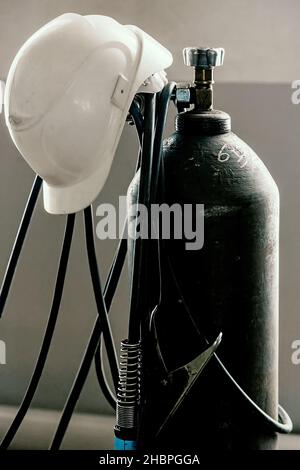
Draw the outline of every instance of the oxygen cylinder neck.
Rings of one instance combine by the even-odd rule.
[[[195,67],[195,77],[194,81],[195,99],[195,109],[200,111],[211,110],[213,109],[213,69],[206,69]]]
[[[194,68],[194,80],[191,89],[191,97],[196,111],[208,111],[213,109],[213,86],[214,82],[213,77],[213,71],[215,67],[223,65],[224,56],[225,52],[223,48],[208,48],[202,47],[198,48],[192,47],[188,47],[183,50],[183,56],[185,65],[190,66]]]
[[[213,86],[214,82],[213,77],[214,68],[223,65],[225,52],[223,48],[192,47],[188,47],[183,50],[183,57],[185,65],[189,66],[194,68],[194,79],[192,83],[178,84],[176,91],[176,103],[179,113],[176,118],[175,125],[176,130],[189,133],[195,133],[199,135],[215,135],[230,132],[231,128],[230,116],[222,111],[215,111],[213,108]]]

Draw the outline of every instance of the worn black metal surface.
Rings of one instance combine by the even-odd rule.
[[[155,329],[167,368],[180,367],[207,347],[203,337],[212,342],[222,330],[223,340],[218,353],[228,370],[254,401],[270,415],[277,418],[278,288],[278,241],[279,199],[277,187],[265,166],[251,148],[229,130],[229,116],[212,111],[193,116],[190,112],[177,118],[177,131],[164,141],[164,201],[170,204],[203,203],[205,207],[205,239],[203,249],[196,251],[186,251],[185,240],[171,240],[164,244],[181,291],[180,295],[165,257],[163,300],[155,317]],[[155,437],[156,432],[176,399],[181,384],[167,383],[165,373],[157,357],[156,336],[144,326],[144,375],[145,383],[140,428],[140,445],[147,448],[206,449],[275,448],[276,436],[265,429],[250,407],[241,397],[213,358],[206,367],[181,408],[159,435]],[[137,177],[130,191],[132,197],[138,182]],[[153,293],[153,308],[157,301],[157,294]],[[185,301],[194,321],[186,312]]]

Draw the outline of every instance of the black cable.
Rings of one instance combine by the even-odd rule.
[[[111,389],[104,371],[103,364],[103,359],[102,355],[103,351],[101,337],[101,331],[100,334],[100,340],[98,343],[96,351],[94,355],[94,359],[96,375],[99,385],[105,399],[109,403],[113,410],[116,410],[116,398]]]
[[[101,328],[98,317],[94,324],[92,332],[86,349],[71,390],[63,410],[62,415],[53,439],[50,449],[53,450],[59,449],[79,397],[89,372],[92,359],[95,357],[95,362],[97,378],[105,397],[114,409],[115,407],[115,401],[105,379],[101,359],[99,361],[101,340]],[[113,261],[104,290],[104,296],[107,312],[109,310],[123,266],[125,260],[127,249],[127,242],[123,235]],[[133,101],[130,111],[137,129],[138,135],[141,143],[143,128],[143,121],[141,117],[138,105]],[[136,172],[140,164],[140,157],[137,164]],[[165,99],[162,99],[162,106],[164,106]],[[160,129],[159,123],[157,128]]]
[[[0,318],[1,318],[8,296],[11,286],[14,275],[23,245],[37,200],[40,190],[42,183],[42,179],[38,174],[34,180],[30,194],[28,198],[22,218],[19,227],[18,231],[11,253],[4,277],[1,288],[0,293]]]
[[[287,434],[291,432],[293,428],[292,422],[289,416],[282,406],[278,404],[278,414],[279,420],[274,419],[255,403],[236,381],[216,353],[214,353],[214,358],[232,384],[238,391],[248,405],[255,410],[257,417],[273,432]],[[207,345],[210,345],[209,341],[199,329],[195,321],[185,298],[178,280],[176,277],[175,271],[169,258],[168,259],[169,267],[175,287],[181,299],[185,309],[193,325],[199,336],[205,341]]]
[[[155,203],[156,199],[159,177],[161,169],[162,154],[163,138],[163,134],[165,129],[168,113],[169,105],[175,89],[177,84],[174,82],[169,82],[164,88],[160,94],[158,101],[158,110],[159,112],[156,125],[154,142],[153,149],[153,157],[152,170],[150,192],[150,197],[151,203]]]
[[[107,352],[108,359],[110,367],[115,390],[117,390],[119,377],[117,356],[113,340],[109,321],[105,303],[103,296],[97,261],[94,238],[94,230],[92,206],[88,206],[84,211],[85,232],[86,240],[86,245],[90,272],[98,314]]]
[[[58,425],[49,448],[51,450],[58,450],[61,444],[80,394],[89,372],[94,355],[96,346],[97,346],[101,329],[100,326],[99,319],[97,318],[86,349],[70,393],[66,402]]]
[[[127,242],[125,235],[126,223],[119,243],[106,283],[104,290],[104,299],[108,313],[110,308],[123,267],[127,252]],[[102,331],[100,328],[100,332],[97,346],[94,353],[95,369],[97,378],[101,389],[105,397],[114,410],[116,407],[116,400],[109,386],[104,372],[102,359],[101,356],[101,341]]]
[[[103,367],[102,354],[102,343],[101,341],[102,331],[99,337],[99,342],[94,356],[95,369],[98,382],[103,393],[109,404],[115,409],[116,407],[115,398],[108,384]],[[140,106],[136,100],[134,100],[130,108],[129,113],[131,116],[136,128],[141,149],[142,146],[143,128],[143,117],[141,113]],[[106,284],[108,288],[107,295],[104,295],[106,302],[107,312],[109,310],[116,288],[120,275],[116,269],[117,279],[109,283],[111,275],[114,273],[115,267],[113,262]],[[125,239],[126,221],[122,233],[121,241],[116,251],[122,256],[122,250],[124,250],[124,259],[122,262],[122,267],[124,262],[127,250],[127,243]],[[139,152],[135,170],[135,174],[137,172],[140,166],[141,152]],[[142,99],[144,98],[140,97],[138,98]]]
[[[101,361],[99,361],[100,351],[100,344],[102,331],[101,326],[99,321],[99,317],[97,317],[94,324],[93,329],[71,389],[62,412],[61,417],[50,446],[50,450],[58,450],[61,444],[73,413],[77,402],[87,378],[93,358],[95,359],[96,372],[99,384],[105,397],[111,406],[115,409],[115,400],[108,386],[105,378]],[[127,251],[127,241],[123,234],[114,257],[104,289],[103,295],[107,311],[108,313],[122,271]],[[131,106],[130,111],[137,130],[140,142],[141,142],[143,130],[143,121],[138,104],[134,101]],[[139,165],[139,158],[138,160],[136,171]]]
[[[99,317],[97,317],[94,324],[93,329],[75,379],[65,405],[57,428],[50,447],[50,450],[58,450],[61,444],[77,402],[88,375],[90,367],[99,343],[99,338],[102,330],[100,324]],[[123,237],[120,242],[109,273],[104,290],[104,298],[108,311],[111,304],[117,284],[121,274],[125,259],[127,250],[127,241]],[[113,406],[115,409],[115,404],[113,401]],[[106,393],[109,397],[109,392]]]
[[[138,343],[140,340],[140,316],[142,311],[144,313],[148,306],[147,293],[148,250],[149,244],[141,237],[137,237],[134,246],[134,262],[131,286],[131,297],[128,339],[129,343]],[[145,94],[144,129],[141,162],[139,190],[138,205],[146,206],[149,215],[150,189],[152,169],[153,144],[154,134],[155,110],[155,99],[153,94]]]
[[[160,112],[157,122],[154,144],[153,159],[153,174],[151,180],[151,202],[156,204],[157,200],[158,186],[160,186],[159,190],[160,192],[160,196],[164,201],[164,167],[162,158],[163,136],[166,124],[170,102],[174,94],[176,86],[176,82],[170,82],[165,86],[160,95],[158,104]],[[164,263],[163,259],[166,249],[165,240],[160,238],[159,227],[159,220],[157,220],[155,226],[157,233],[158,270],[159,284],[159,293],[158,306],[162,301],[163,295],[165,290],[164,285],[165,280],[163,275]],[[152,314],[149,318],[151,323]]]
[[[129,108],[129,113],[131,116],[137,132],[140,145],[142,144],[143,132],[143,124],[144,126],[143,120],[143,116],[142,116],[139,104],[134,100],[131,105],[130,110]]]
[[[169,104],[176,85],[173,81],[165,86],[159,97],[156,126],[154,134],[154,110],[153,97],[145,95],[145,126],[141,163],[138,203],[144,205],[149,213],[150,209],[150,205],[156,198],[162,151],[163,134],[166,123]],[[131,302],[129,326],[129,342],[136,343],[140,340],[140,325],[141,315],[145,315],[148,307],[147,292],[148,250],[149,244],[139,236],[135,242],[133,275],[131,291]],[[148,231],[152,221],[148,219]]]
[[[50,347],[59,311],[63,290],[72,239],[75,220],[75,214],[69,214],[67,220],[64,238],[59,265],[51,308],[39,355],[28,387],[22,402],[14,419],[3,439],[0,445],[0,449],[7,449],[19,428],[29,408],[39,383],[45,364]]]

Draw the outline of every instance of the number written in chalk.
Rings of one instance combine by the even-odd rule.
[[[224,144],[220,150],[218,154],[218,161],[222,163],[228,162],[227,161],[231,158],[236,158],[241,168],[245,167],[248,163],[248,159],[246,155],[241,151],[233,146],[229,144]]]

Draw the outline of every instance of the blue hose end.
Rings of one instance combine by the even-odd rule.
[[[115,437],[114,440],[114,448],[115,450],[126,451],[135,451],[136,449],[136,441],[134,440],[125,440],[118,437]]]

